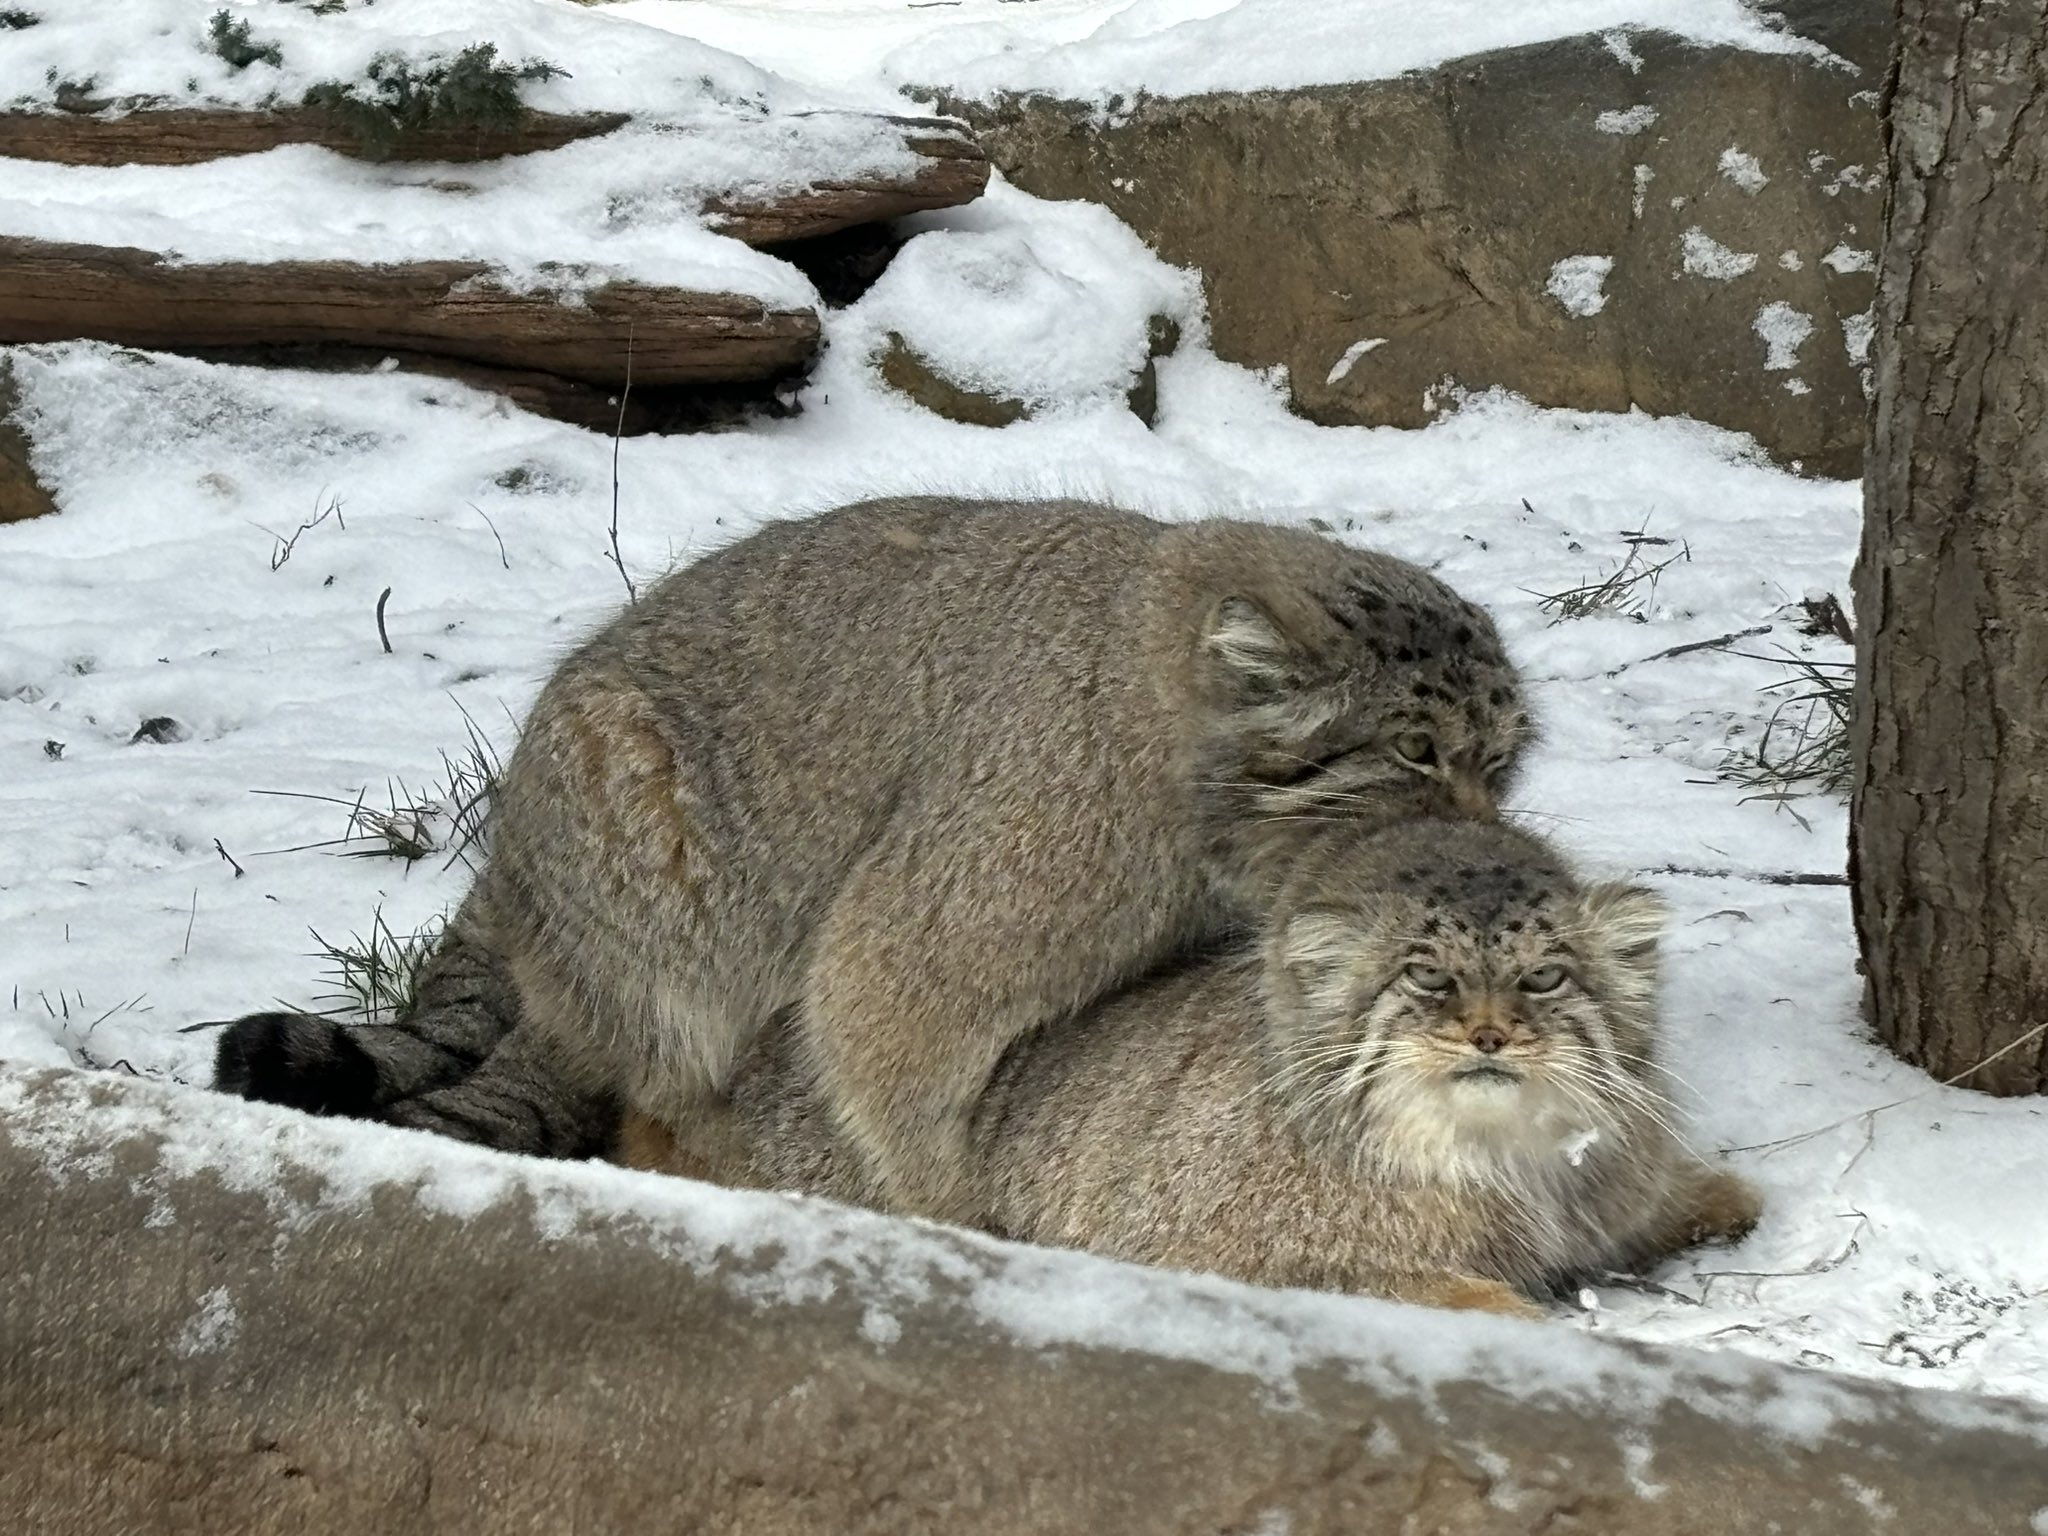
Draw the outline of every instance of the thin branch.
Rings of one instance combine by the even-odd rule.
[[[612,443],[611,487],[611,513],[609,529],[610,558],[615,565],[628,592],[629,605],[637,604],[637,591],[623,563],[618,536],[620,488],[619,467],[620,448],[632,382],[633,334],[629,325],[624,384],[620,395],[618,415]]]
[[[1721,648],[1735,641],[1769,633],[1772,627],[1769,623],[1733,632],[1707,640],[1693,642],[1673,647],[1624,663],[1605,673],[1606,677],[1613,677],[1632,667],[1652,662],[1669,659],[1701,651]]]
[[[392,654],[393,650],[385,624],[385,608],[393,589],[388,585],[378,596],[375,611],[376,623],[384,654]]]
[[[1875,1116],[1888,1110],[1916,1102],[1948,1087],[1954,1086],[2014,1051],[2048,1033],[2048,1021],[2028,1030],[1994,1052],[1959,1072],[1915,1093],[1845,1116],[1816,1128],[1767,1142],[1723,1149],[1727,1153],[1760,1151],[1766,1154],[1808,1141],[1861,1120],[1874,1121]],[[1850,1167],[1863,1155],[1860,1150]]]
[[[489,515],[476,503],[467,503],[486,523],[492,533],[500,551],[502,567],[509,571],[509,559],[503,539]]]
[[[1725,868],[1690,867],[1667,864],[1638,873],[1701,878],[1723,878],[1783,886],[1846,887],[1850,881],[1846,874],[1810,872],[1754,872]]]

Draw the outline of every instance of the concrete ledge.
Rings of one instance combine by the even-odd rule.
[[[1727,1356],[1653,1350],[1536,1324],[1240,1286],[1014,1246],[786,1197],[733,1192],[595,1166],[538,1163],[121,1078],[0,1067],[0,1205],[10,1261],[0,1267],[0,1529],[28,1532],[749,1532],[1482,1533],[2029,1532],[2048,1520],[2048,1411],[1864,1383]]]

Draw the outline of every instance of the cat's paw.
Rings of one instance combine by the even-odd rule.
[[[1762,1213],[1762,1196],[1755,1186],[1735,1174],[1717,1171],[1704,1176],[1691,1190],[1684,1218],[1687,1243],[1733,1242],[1745,1236],[1756,1227]]]
[[[1449,1275],[1429,1286],[1427,1294],[1417,1297],[1430,1305],[1459,1310],[1473,1310],[1529,1319],[1539,1319],[1548,1315],[1545,1311],[1513,1288],[1498,1281],[1476,1276]]]

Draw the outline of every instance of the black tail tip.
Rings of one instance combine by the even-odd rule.
[[[344,1026],[308,1014],[269,1012],[244,1016],[225,1027],[216,1046],[214,1085],[220,1091],[318,1114],[368,1119],[376,1112],[379,1078],[375,1064]]]

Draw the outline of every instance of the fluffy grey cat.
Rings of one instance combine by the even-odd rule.
[[[538,698],[496,791],[488,859],[425,983],[426,1006],[393,1028],[351,1031],[301,1014],[259,1014],[232,1024],[218,1049],[217,1082],[252,1096],[421,1125],[521,1150],[585,1150],[620,1102],[668,1125],[718,1122],[733,1061],[770,1017],[795,1007],[814,1081],[843,1133],[901,1209],[971,1219],[968,1119],[1009,1043],[1264,910],[1279,877],[1332,821],[1378,823],[1433,813],[1488,818],[1530,731],[1517,680],[1486,614],[1417,567],[1305,531],[1218,519],[1173,525],[1098,505],[919,499],[869,502],[764,529],[671,576],[569,655]]]
[[[1538,1300],[1578,1278],[1650,1263],[1695,1242],[1741,1235],[1757,1220],[1758,1195],[1738,1177],[1704,1165],[1679,1141],[1657,1050],[1657,943],[1665,912],[1655,894],[1625,885],[1584,885],[1542,841],[1504,825],[1413,820],[1385,830],[1331,829],[1294,868],[1258,936],[1152,980],[1016,1043],[973,1116],[974,1199],[990,1229],[1015,1238],[1272,1284],[1353,1291],[1440,1305],[1533,1316]],[[732,1183],[798,1190],[886,1208],[893,1203],[837,1129],[790,1026],[765,1030],[733,1076],[738,1138],[628,1116],[618,1154],[627,1164]]]

